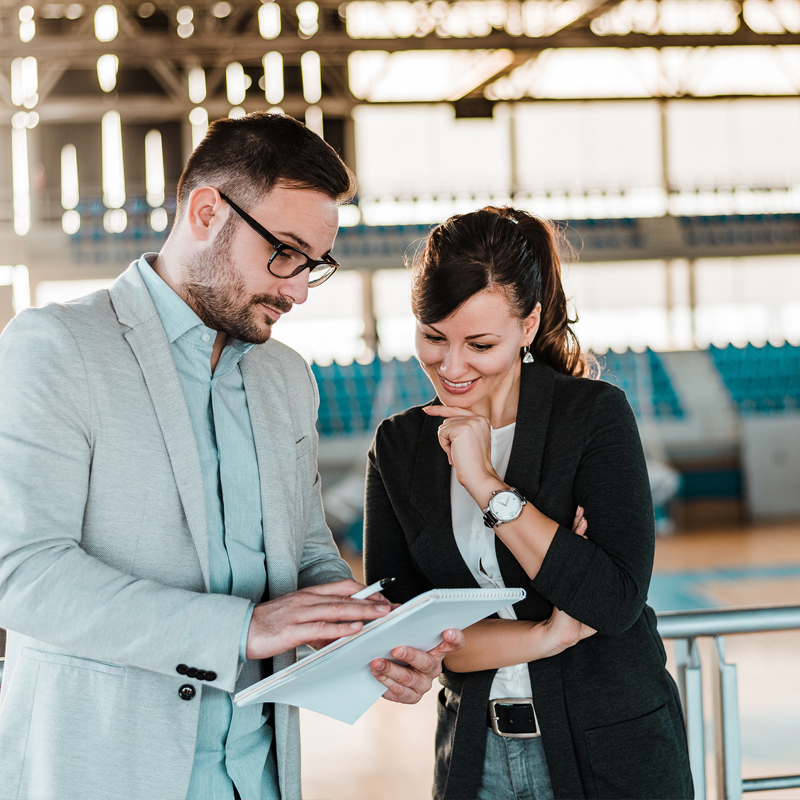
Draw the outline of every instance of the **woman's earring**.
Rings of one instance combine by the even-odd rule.
[[[534,363],[534,358],[530,352],[530,344],[523,347],[524,354],[522,360],[523,363]]]

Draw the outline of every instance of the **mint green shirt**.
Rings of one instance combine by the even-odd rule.
[[[263,536],[258,461],[239,361],[254,345],[229,338],[212,375],[210,358],[217,332],[205,326],[198,316],[149,266],[156,254],[145,254],[137,264],[168,338],[190,417],[199,456],[204,488],[208,533],[211,592],[249,598],[252,605],[262,600],[267,582]],[[280,800],[273,742],[274,733],[261,705],[235,706],[229,693],[203,685],[194,762],[187,800],[234,800],[234,784],[242,800]],[[249,614],[242,632],[239,656],[243,662]]]

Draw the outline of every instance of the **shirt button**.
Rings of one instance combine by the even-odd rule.
[[[209,334],[205,333],[207,334],[203,334],[202,339],[204,342],[208,342],[210,339],[211,338]]]
[[[178,693],[180,698],[185,701],[190,701],[195,697],[196,693],[194,686],[187,684],[182,686],[181,686]]]

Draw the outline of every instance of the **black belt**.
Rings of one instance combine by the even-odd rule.
[[[489,702],[488,715],[488,723],[491,729],[500,736],[515,738],[533,738],[541,736],[541,733],[532,700],[528,698],[498,698]]]

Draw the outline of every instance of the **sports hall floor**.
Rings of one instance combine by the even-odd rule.
[[[800,605],[800,521],[788,523],[751,526],[723,526],[675,533],[657,541],[654,578],[650,589],[650,604],[658,611],[760,605]],[[352,727],[302,710],[303,768],[304,796],[309,800],[425,800],[429,798],[432,771],[435,695],[432,690],[417,707],[401,707],[381,700]],[[800,632],[726,636],[727,661],[738,665],[739,696],[744,778],[800,773]],[[800,798],[800,789],[750,793],[745,798]],[[715,800],[714,767],[709,754],[709,800]],[[701,659],[710,666],[709,640],[701,640]],[[710,697],[710,685],[703,688],[707,703]],[[353,571],[361,569],[356,560]]]

